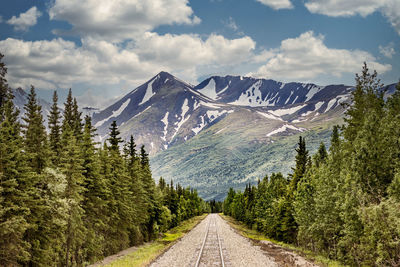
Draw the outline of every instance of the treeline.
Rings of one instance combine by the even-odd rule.
[[[398,266],[400,262],[400,82],[397,86],[396,92],[386,99],[376,72],[370,74],[365,64],[361,75],[356,76],[356,87],[352,95],[352,104],[347,106],[345,125],[333,129],[329,152],[322,143],[316,154],[310,157],[304,140],[301,136],[298,144],[295,169],[287,178],[280,173],[267,176],[255,186],[247,186],[243,193],[230,190],[223,204],[224,213],[230,215],[274,239],[297,244],[320,254],[353,266]]]
[[[54,92],[53,103],[48,119],[49,133],[46,132],[42,113],[33,85],[29,94],[22,123],[19,122],[19,112],[13,104],[13,94],[5,78],[7,70],[0,55],[0,266],[80,266],[88,264],[133,245],[139,244],[157,237],[160,233],[178,224],[183,220],[202,213],[209,209],[204,201],[199,198],[196,191],[168,185],[161,179],[159,185],[155,184],[150,169],[148,156],[143,145],[138,152],[132,136],[128,142],[122,142],[115,120],[111,125],[109,137],[102,147],[94,142],[95,130],[88,115],[82,122],[76,99],[73,98],[70,89],[62,115],[58,107],[56,91]]]

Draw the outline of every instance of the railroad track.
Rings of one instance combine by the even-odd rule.
[[[199,252],[195,267],[204,266],[220,266],[225,267],[225,264],[222,249],[221,240],[218,233],[217,222],[216,217],[214,217],[218,215],[212,214],[209,219],[206,232],[203,241],[201,248]]]

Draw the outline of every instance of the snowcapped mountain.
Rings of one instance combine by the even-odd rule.
[[[238,76],[210,77],[196,86],[187,83],[166,72],[161,72],[139,87],[138,87],[104,110],[93,114],[93,123],[97,128],[99,141],[104,141],[108,138],[109,128],[112,121],[116,121],[123,139],[127,140],[132,134],[138,146],[144,144],[151,157],[153,174],[157,177],[162,176],[167,180],[171,179],[185,186],[190,186],[198,189],[200,194],[207,199],[216,197],[220,199],[230,186],[240,189],[248,182],[253,182],[272,171],[280,171],[286,174],[290,167],[291,159],[299,134],[307,136],[310,152],[315,151],[321,141],[328,142],[332,125],[342,122],[344,110],[341,103],[349,101],[352,87],[343,85],[318,86],[314,84],[292,83],[283,83],[269,80]]]
[[[137,143],[144,144],[151,155],[166,149],[171,145],[182,143],[196,135],[207,125],[232,112],[235,107],[219,103],[196,91],[193,86],[165,72],[161,72],[151,79],[126,95],[114,104],[103,110],[98,113],[93,113],[93,122],[98,131],[100,141],[104,141],[107,137],[110,125],[113,120],[117,121],[123,139],[128,139],[132,133]]]
[[[237,76],[229,76],[221,77],[216,75],[205,80],[194,88],[196,90],[212,99],[222,103],[245,106],[256,107],[282,107],[302,103],[315,102],[319,102],[333,99],[340,96],[343,98],[348,95],[352,87],[343,85],[339,85],[319,86],[314,84],[294,83],[296,82],[286,83],[278,82],[273,80],[257,79],[249,77]],[[325,107],[333,108],[337,103],[333,102],[329,105],[325,105]]]
[[[271,131],[265,136],[282,135],[305,131],[307,129],[294,125],[310,119],[317,120],[319,115],[339,107],[341,103],[348,99],[351,87],[342,85],[335,85],[322,87],[312,84],[290,83],[285,84],[271,80],[234,76],[219,77],[215,76],[207,79],[195,87],[165,72],[161,72],[139,87],[138,87],[104,110],[93,114],[93,123],[97,127],[100,141],[104,141],[107,137],[111,123],[114,119],[120,128],[122,138],[127,140],[132,133],[138,144],[144,144],[152,156],[171,146],[186,142],[207,128],[228,116],[247,118],[249,112],[271,126],[264,129]]]

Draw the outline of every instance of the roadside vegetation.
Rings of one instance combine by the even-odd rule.
[[[273,173],[262,180],[256,186],[248,185],[243,192],[230,189],[223,205],[224,214],[229,215],[251,227],[269,238],[298,246],[313,253],[353,266],[398,266],[400,262],[400,82],[395,93],[386,99],[376,72],[370,73],[365,64],[362,73],[356,76],[356,88],[352,95],[352,104],[348,106],[344,125],[334,127],[328,151],[322,142],[317,153],[311,157],[306,147],[306,140],[300,136],[296,151],[295,166],[289,176],[285,177],[279,173]]]

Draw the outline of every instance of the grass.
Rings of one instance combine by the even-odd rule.
[[[194,217],[183,222],[178,226],[164,233],[163,237],[145,245],[139,246],[137,250],[105,266],[110,267],[121,267],[142,266],[146,266],[154,260],[163,253],[188,232],[192,229],[208,215],[203,213],[203,215]]]
[[[220,214],[227,222],[243,236],[254,240],[261,241],[263,240],[271,242],[282,247],[293,251],[298,254],[303,256],[307,259],[313,261],[317,264],[322,266],[333,267],[346,267],[342,263],[327,258],[321,255],[315,253],[306,249],[282,242],[271,239],[267,237],[263,234],[253,229],[248,228],[245,224],[240,222],[229,216],[224,215]]]

